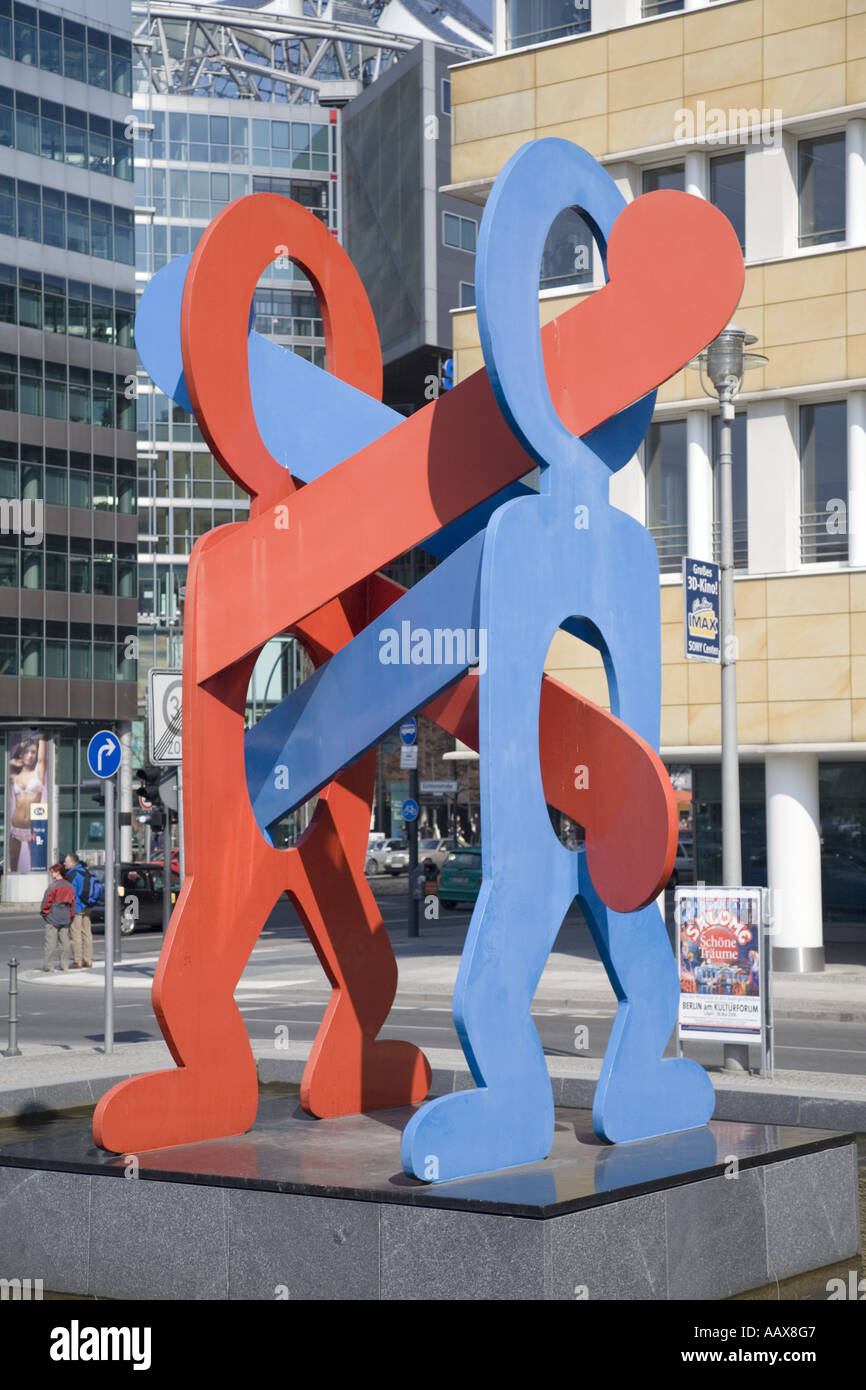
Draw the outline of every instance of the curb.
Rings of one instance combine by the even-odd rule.
[[[735,1079],[709,1072],[717,1096],[713,1119],[849,1131],[866,1132],[866,1084],[860,1097],[851,1093],[852,1078],[816,1073],[814,1085],[780,1079],[771,1081],[758,1077]],[[95,1105],[104,1093],[120,1081],[154,1068],[154,1055],[136,1067],[133,1052],[103,1075],[0,1088],[0,1144],[2,1148],[2,1124]],[[591,1109],[602,1060],[549,1057],[548,1064],[555,1105],[570,1108]],[[299,1084],[306,1064],[308,1047],[297,1043],[277,1058],[271,1045],[255,1054],[259,1084]],[[474,1087],[474,1082],[460,1051],[449,1049],[425,1049],[432,1068],[431,1097]],[[94,1056],[97,1067],[103,1058]]]

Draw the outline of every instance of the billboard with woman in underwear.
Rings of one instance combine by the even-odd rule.
[[[19,730],[7,735],[8,796],[7,825],[8,869],[11,873],[27,873],[38,868],[44,871],[45,865],[34,863],[32,852],[33,829],[31,823],[31,811],[34,806],[44,806],[46,802],[47,784],[47,754],[48,742],[43,733],[24,734]]]

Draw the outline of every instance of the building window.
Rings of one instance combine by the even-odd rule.
[[[738,412],[735,416],[732,431],[732,471],[734,568],[748,569],[747,449],[747,417],[745,412]],[[714,516],[713,535],[714,561],[720,562],[720,500],[719,496],[720,476],[719,461],[720,419],[717,415],[712,422],[712,458],[714,489]]]
[[[800,406],[801,508],[801,559],[804,564],[825,561],[845,561],[848,557],[847,522],[848,488],[847,444],[847,402],[837,401]]]
[[[539,289],[550,289],[570,285],[578,285],[590,283],[593,277],[593,237],[588,225],[575,208],[562,210],[552,224],[543,250],[539,285]]]
[[[461,308],[472,307],[475,305],[475,290],[474,283],[461,281],[459,284],[459,305]]]
[[[2,86],[0,90],[0,144],[14,146],[21,151],[128,181],[133,181],[133,147],[123,124],[92,113],[69,107]]]
[[[862,929],[866,924],[866,804],[863,797],[863,771],[862,762],[819,763],[819,796],[822,846],[821,850],[822,904],[825,925],[832,923]]]
[[[441,110],[443,114],[451,114],[451,80],[443,77],[441,85]]]
[[[644,170],[642,177],[642,193],[648,193],[663,190],[685,191],[685,167],[683,163],[661,166]]]
[[[443,212],[443,242],[446,246],[474,253],[476,246],[477,223],[472,219],[447,212]]]
[[[88,255],[93,254],[129,265],[134,265],[134,220],[132,210],[97,202],[58,190],[0,176],[0,233],[47,244]],[[157,232],[161,232],[164,251],[165,229],[154,226],[155,249]]]
[[[680,571],[682,558],[687,553],[688,533],[687,496],[687,448],[685,420],[652,423],[647,434],[645,446],[646,504],[647,526],[656,542],[661,572]]]
[[[684,7],[684,0],[642,0],[642,18],[648,18],[671,13],[683,11]]]
[[[17,546],[11,545],[7,537],[0,535],[0,587],[19,588],[19,561],[20,553]],[[5,660],[17,660],[17,640],[12,643],[11,647],[0,652],[0,674],[17,674],[17,669],[6,669]]]
[[[694,875],[697,881],[712,884],[722,882],[722,866],[721,771],[718,764],[699,764],[692,767],[693,844]],[[765,771],[763,763],[740,763],[739,773],[741,820],[742,884],[749,886],[766,885],[766,808]]]
[[[745,254],[746,242],[745,153],[739,152],[710,159],[710,202],[728,217],[737,235],[741,250]]]
[[[0,354],[0,410],[8,410],[55,419],[65,419],[64,399],[70,421],[132,431],[136,429],[135,399],[127,399],[127,386],[125,378],[83,368],[26,357],[17,358],[11,354]],[[47,389],[43,394],[43,372]]]
[[[798,147],[799,224],[799,246],[805,247],[842,241],[846,238],[846,165],[845,134],[841,132],[831,135],[801,140]]]
[[[591,29],[591,0],[507,0],[506,14],[507,20],[507,47],[513,49],[584,33]]]

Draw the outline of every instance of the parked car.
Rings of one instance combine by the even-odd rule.
[[[386,861],[388,854],[386,836],[379,834],[369,836],[365,864],[365,874],[369,876],[386,871]]]
[[[462,847],[461,842],[452,836],[451,838],[427,839],[419,840],[418,849],[419,863],[430,858],[440,870],[449,855]]]
[[[118,895],[118,921],[121,934],[128,935],[137,929],[144,930],[162,929],[163,863],[152,862],[121,863],[118,867],[118,886],[123,889],[123,896]],[[90,909],[92,928],[104,931],[104,900]],[[176,873],[172,873],[172,902],[176,901],[180,888],[180,879]],[[132,909],[131,901],[133,895],[138,901],[137,917]],[[99,881],[104,882],[101,872]]]
[[[461,902],[473,904],[477,899],[481,884],[482,855],[479,847],[463,846],[449,854],[441,870],[439,882],[439,901],[445,909],[452,910]]]
[[[179,873],[180,865],[179,849],[173,848],[171,852],[171,868],[175,873]],[[164,862],[164,856],[160,854],[156,854],[149,862],[161,866]]]
[[[392,839],[387,842],[385,868],[392,876],[396,876],[400,873],[408,870],[409,862],[409,854],[407,842],[401,839]]]

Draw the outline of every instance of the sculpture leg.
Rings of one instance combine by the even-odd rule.
[[[454,1019],[478,1089],[457,1092],[431,1101],[413,1116],[403,1134],[402,1158],[405,1171],[434,1182],[530,1163],[548,1156],[554,1131],[553,1097],[543,1050],[530,1010],[542,971],[574,892],[574,868],[555,853],[535,862],[540,881],[533,879],[528,892],[524,874],[502,875],[494,883],[484,883],[472,919],[454,995]],[[543,902],[538,891],[538,882],[545,884]],[[551,848],[570,853],[554,843]]]
[[[619,1002],[615,1022],[607,1046],[593,1104],[593,1122],[597,1135],[616,1144],[704,1126],[712,1116],[716,1098],[709,1076],[694,1060],[662,1057],[677,1019],[679,990],[678,977],[661,913],[655,903],[629,915],[613,912],[602,903],[591,884],[581,852],[580,902]]]
[[[711,1117],[715,1101],[713,1087],[704,1069],[689,1059],[662,1059],[677,1018],[679,988],[677,967],[661,912],[655,902],[634,913],[614,913],[598,897],[580,853],[580,901],[619,1003],[594,1100],[593,1116],[596,1133],[612,1142],[632,1140],[703,1126]],[[606,581],[612,597],[605,611],[594,616],[605,641],[616,698],[614,712],[657,748],[660,713],[660,651],[658,641],[635,642],[635,635],[658,632],[659,610],[656,554],[648,534],[611,508],[605,518],[609,533],[602,546],[609,554],[630,553],[634,569],[626,574],[610,573]]]
[[[174,910],[155,975],[152,994],[155,1012],[178,1068],[147,1074],[121,1083],[101,1099],[94,1116],[94,1138],[102,1147],[120,1152],[168,1146],[245,1132],[254,1122],[257,1106],[257,1075],[246,1029],[232,994],[261,930],[284,885],[284,870],[277,855],[263,840],[251,816],[242,775],[231,778],[232,750],[241,749],[248,662],[225,679],[219,696],[194,686],[185,692],[185,729],[194,776],[186,778],[190,793],[185,805],[190,870]]]
[[[577,890],[577,860],[554,836],[544,800],[539,760],[539,702],[544,657],[558,618],[559,584],[549,581],[543,503],[533,501],[507,504],[491,522],[485,547],[482,622],[486,630],[487,672],[480,676],[479,725],[481,763],[483,883],[465,946],[454,996],[455,1022],[478,1088],[435,1099],[413,1117],[403,1136],[403,1166],[418,1177],[439,1180],[529,1163],[546,1157],[552,1143],[554,1120],[552,1093],[543,1051],[530,1011],[532,999],[563,918]],[[519,845],[514,842],[513,825],[519,816]]]
[[[301,1105],[321,1118],[421,1102],[429,1090],[431,1070],[422,1052],[412,1043],[375,1039],[389,1013],[397,988],[397,965],[378,907],[363,873],[370,814],[369,805],[375,773],[375,754],[369,754],[328,788],[320,800],[313,826],[297,847],[290,891],[334,992],[315,1039],[301,1084]]]

